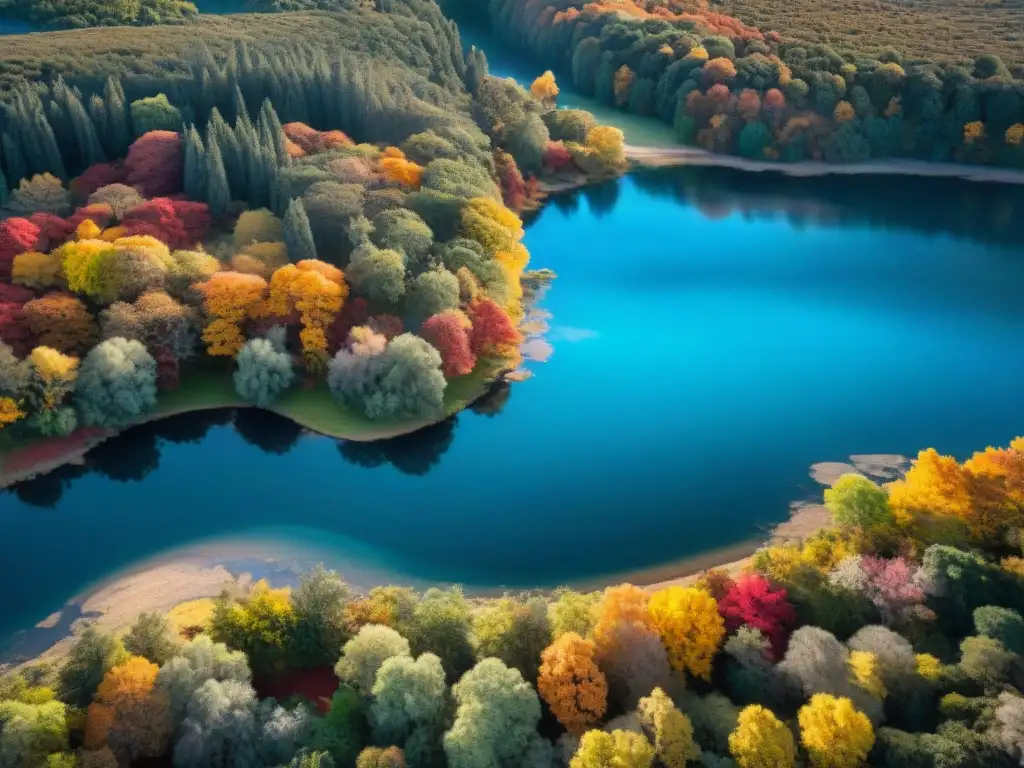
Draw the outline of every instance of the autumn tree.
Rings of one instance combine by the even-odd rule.
[[[857,710],[849,699],[836,697],[826,694],[815,694],[806,705],[799,710],[798,719],[801,735],[801,741],[809,756],[814,768],[854,768],[864,763],[874,742],[873,729],[867,716]]]
[[[471,304],[468,312],[472,325],[470,333],[470,344],[472,352],[478,357],[508,355],[511,348],[521,340],[521,336],[515,328],[508,314],[495,302],[488,298],[481,298]]]
[[[741,711],[736,729],[729,736],[730,753],[741,768],[793,768],[796,763],[796,749],[793,737],[788,727],[779,720],[771,710],[759,705],[751,705]]]
[[[438,350],[442,359],[442,372],[449,378],[471,373],[477,359],[470,346],[470,334],[472,326],[467,316],[459,310],[451,309],[433,315],[424,322],[421,331],[422,337]]]
[[[94,694],[108,672],[115,667],[125,663],[129,657],[121,641],[100,631],[90,624],[75,642],[59,672],[57,687],[57,692],[60,699],[70,705],[84,710],[91,702]]]
[[[49,347],[74,355],[82,354],[94,344],[97,337],[96,323],[86,307],[81,300],[67,294],[51,293],[41,298],[30,301],[24,305],[23,310],[27,326],[40,345]]]
[[[625,164],[624,141],[624,135],[621,130],[610,126],[598,126],[588,133],[586,142],[587,146],[594,150],[597,156],[604,165],[609,168],[617,168]]]
[[[534,80],[530,88],[531,94],[549,108],[554,108],[559,91],[553,72],[548,70]]]
[[[267,287],[266,281],[258,276],[241,274],[236,272],[218,272],[205,281],[196,285],[197,290],[202,294],[206,311],[212,319],[205,328],[202,337],[208,348],[208,354],[216,356],[235,356],[244,343],[241,325],[256,305],[263,300]]]
[[[180,192],[182,184],[183,156],[181,136],[176,132],[164,130],[155,130],[143,134],[131,144],[124,162],[126,184],[136,188],[149,197],[166,196]]]
[[[775,658],[780,658],[784,652],[786,640],[789,632],[797,620],[796,611],[787,598],[787,593],[784,588],[774,589],[768,580],[756,573],[741,576],[718,604],[719,610],[725,621],[726,630],[731,633],[744,624],[759,630],[769,639]]]
[[[139,657],[132,657],[123,664],[112,668],[104,677],[97,690],[94,702],[89,705],[86,724],[85,745],[93,750],[108,745],[121,762],[129,763],[136,759],[161,756],[165,752],[171,732],[169,702],[165,695],[153,691],[158,671],[157,665]]]
[[[665,644],[672,667],[678,671],[687,671],[695,676],[710,679],[711,662],[725,633],[724,622],[718,611],[716,600],[706,593],[694,588],[670,587],[654,593],[650,599],[649,610],[652,622]]]
[[[326,330],[341,309],[349,291],[340,269],[321,261],[312,259],[283,266],[274,273],[269,285],[269,294],[264,310],[259,312],[284,317],[294,311],[298,312],[303,327],[299,334],[308,367],[316,370],[322,367],[326,358],[327,342]]]
[[[604,676],[594,660],[595,651],[593,643],[570,631],[561,636],[543,652],[537,685],[538,691],[560,723],[570,732],[580,735],[588,728],[600,721],[606,711],[607,685]]]
[[[40,232],[38,227],[26,218],[12,217],[0,221],[0,279],[10,280],[14,258],[19,254],[33,250],[38,242]]]
[[[291,660],[291,640],[296,622],[295,612],[291,602],[289,589],[272,589],[264,580],[255,584],[251,592],[244,599],[234,600],[224,593],[216,599],[210,625],[210,634],[213,640],[244,652],[254,670],[261,672],[279,672],[285,669]]]
[[[700,750],[693,737],[693,727],[689,719],[674,704],[661,688],[655,688],[648,697],[640,699],[638,709],[640,720],[647,735],[654,745],[657,758],[665,768],[685,768],[686,761],[695,760],[700,756]]]
[[[603,731],[591,730],[583,735],[578,749],[570,761],[569,768],[608,768],[612,765],[616,768],[651,768],[656,750],[643,735],[628,731],[616,730],[609,733]]]

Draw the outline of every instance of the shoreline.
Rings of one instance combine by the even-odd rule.
[[[636,167],[651,168],[691,166],[729,168],[735,170],[760,173],[775,173],[798,178],[808,178],[835,175],[892,175],[958,179],[966,181],[1024,185],[1024,172],[1009,168],[903,159],[880,160],[846,164],[817,161],[804,161],[792,163],[753,160],[733,155],[720,154],[689,146],[664,147],[625,145],[626,158]]]
[[[140,611],[151,610],[166,613],[181,605],[217,596],[224,588],[244,593],[258,580],[265,577],[273,587],[295,586],[299,576],[319,561],[339,571],[356,594],[364,594],[379,584],[403,584],[417,589],[451,585],[409,575],[387,566],[377,552],[356,545],[338,558],[325,558],[329,545],[322,549],[306,542],[290,541],[281,529],[243,532],[226,539],[207,539],[135,562],[83,588],[42,621],[14,633],[0,643],[0,672],[42,660],[56,660],[66,653],[86,622],[93,621],[108,632],[124,632]],[[642,569],[568,580],[566,586],[586,593],[629,581],[651,592],[667,587],[692,585],[708,569],[721,569],[735,576],[750,564],[751,556],[762,546],[801,541],[830,525],[830,514],[819,501],[792,501],[789,517],[759,535],[746,540]],[[847,471],[860,472],[880,482],[897,478],[906,470],[910,460],[897,454],[852,455],[847,462],[823,462],[810,466],[808,476],[824,488]],[[517,588],[466,584],[462,585],[468,598],[496,597],[506,593],[552,594],[554,587]]]

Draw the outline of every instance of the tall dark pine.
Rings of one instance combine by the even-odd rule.
[[[183,139],[184,155],[183,189],[187,196],[194,200],[205,200],[207,195],[207,165],[206,151],[198,131],[194,125],[189,125],[185,131]]]
[[[28,168],[20,147],[15,139],[5,132],[0,138],[0,150],[2,150],[3,165],[6,170],[9,182],[16,186],[20,180],[28,175]]]
[[[270,142],[276,155],[276,160],[279,165],[288,165],[290,158],[284,148],[282,124],[270,100],[264,100],[260,110],[259,123],[262,143]]]
[[[124,157],[133,139],[124,92],[120,82],[113,77],[108,77],[104,90],[104,98],[107,116],[108,146],[108,155],[112,157]]]
[[[232,197],[219,146],[215,140],[208,140],[206,150],[206,165],[207,189],[205,197],[211,213],[214,217],[222,217],[227,213]]]
[[[317,255],[314,241],[308,218],[301,199],[294,199],[289,204],[284,219],[284,236],[289,255],[289,260],[294,263],[306,259],[316,259]]]

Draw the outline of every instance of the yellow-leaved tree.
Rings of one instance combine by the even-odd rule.
[[[61,260],[56,254],[47,254],[35,251],[29,251],[15,256],[13,261],[11,278],[11,282],[35,289],[48,288],[58,283],[61,278]]]
[[[863,764],[874,743],[874,735],[871,723],[866,715],[856,709],[850,699],[836,697],[826,694],[815,694],[806,705],[799,710],[798,715],[802,743],[814,768],[855,768]]]
[[[655,751],[653,747],[643,735],[627,731],[617,730],[610,733],[593,730],[584,734],[577,751],[570,762],[570,768],[650,768],[653,762]]]
[[[792,733],[775,715],[771,710],[759,705],[749,705],[740,712],[736,727],[729,737],[729,751],[741,768],[792,768],[796,760],[796,749]]]
[[[260,315],[286,316],[293,311],[298,311],[303,326],[300,337],[308,370],[320,370],[326,361],[327,347],[326,329],[340,310],[349,292],[341,270],[320,260],[302,260],[295,264],[288,264],[276,270],[270,280],[268,300],[255,312]]]
[[[543,651],[537,686],[539,692],[561,724],[572,733],[579,735],[599,721],[606,711],[607,699],[607,683],[595,660],[595,645],[572,631],[562,635]]]
[[[78,374],[78,358],[64,354],[50,347],[40,346],[33,349],[28,358],[33,375],[32,386],[41,401],[37,404],[40,410],[47,410],[55,408],[69,392]]]
[[[0,429],[1,429],[23,418],[25,414],[14,399],[9,397],[0,397]]]
[[[604,165],[610,168],[620,167],[625,163],[624,142],[624,135],[622,131],[610,126],[597,126],[588,133],[586,139],[586,145],[593,150]]]
[[[638,709],[641,722],[649,738],[653,741],[657,758],[664,768],[684,768],[687,761],[699,759],[700,750],[693,737],[693,727],[690,719],[679,710],[661,688],[655,688],[648,697],[640,699]]]
[[[90,749],[98,749],[107,744],[122,763],[126,765],[139,758],[158,757],[166,752],[172,729],[169,701],[164,693],[154,690],[158,666],[141,657],[132,657],[123,664],[114,667],[105,675],[96,692],[94,702],[88,706],[85,733],[85,746]]]
[[[195,286],[204,296],[204,306],[211,320],[203,331],[202,337],[211,356],[234,356],[241,349],[245,341],[240,324],[249,316],[250,312],[262,302],[267,289],[267,282],[260,276],[235,272],[219,272]]]
[[[533,96],[547,106],[552,107],[555,105],[556,99],[560,91],[556,83],[555,77],[552,71],[548,70],[534,80],[530,87],[530,91]]]
[[[849,663],[853,682],[862,689],[880,698],[884,698],[887,692],[880,675],[879,665],[877,655],[871,652],[854,650],[850,653]]]
[[[593,637],[599,654],[615,644],[614,631],[619,623],[638,622],[647,627],[654,628],[648,609],[649,595],[642,589],[630,584],[625,584],[607,588],[595,609],[596,620],[593,631]]]
[[[700,589],[676,586],[660,590],[651,597],[649,604],[650,617],[666,648],[670,664],[676,671],[687,671],[694,676],[710,680],[711,662],[725,633],[724,622],[718,611],[717,604],[713,597]]]

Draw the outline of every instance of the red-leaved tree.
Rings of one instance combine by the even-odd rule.
[[[171,200],[164,197],[158,197],[141,203],[124,214],[120,224],[126,235],[146,235],[154,237],[167,245],[172,249],[186,248],[187,242],[186,231],[183,223],[179,218]]]
[[[553,171],[560,171],[568,167],[572,162],[571,154],[561,141],[555,142],[550,140],[546,143],[543,159],[544,166]]]
[[[370,317],[367,321],[367,324],[373,331],[386,337],[389,342],[391,340],[404,332],[404,326],[400,318],[394,315],[388,314],[381,314]]]
[[[439,351],[442,359],[442,371],[447,378],[471,373],[476,361],[475,356],[470,348],[469,337],[467,330],[468,322],[463,314],[455,310],[450,310],[433,315],[423,323],[421,336]]]
[[[110,205],[106,203],[95,203],[80,207],[68,218],[67,222],[76,229],[86,219],[90,220],[101,229],[108,227],[113,218],[113,211]]]
[[[50,213],[38,212],[30,215],[29,220],[39,228],[39,234],[34,250],[48,251],[56,248],[63,244],[71,235],[75,228],[69,221]]]
[[[94,192],[101,187],[116,183],[123,183],[125,176],[125,171],[120,163],[98,163],[89,167],[80,175],[71,181],[68,186],[75,199],[79,201],[84,201]]]
[[[731,633],[744,624],[761,631],[770,642],[774,658],[781,658],[785,650],[789,634],[796,622],[796,611],[787,598],[787,591],[783,588],[774,589],[768,580],[757,574],[745,574],[740,577],[718,605],[720,614],[725,621],[727,630]]]
[[[519,343],[521,339],[507,312],[491,299],[485,298],[474,301],[470,306],[469,311],[472,328],[470,336],[470,343],[473,353],[479,357],[501,353],[503,347]]]
[[[39,227],[27,219],[16,217],[11,217],[0,222],[0,280],[10,281],[14,256],[34,249],[39,237],[40,232]]]
[[[331,354],[337,351],[346,340],[350,331],[353,327],[365,324],[369,316],[369,304],[363,297],[355,297],[344,303],[340,312],[336,315],[334,320],[328,329],[328,349]]]
[[[207,203],[185,200],[175,200],[171,201],[174,211],[184,227],[186,241],[183,247],[190,248],[204,239],[211,224],[211,217]]]
[[[503,200],[508,207],[518,211],[523,207],[527,199],[526,184],[521,172],[513,157],[509,154],[500,150],[495,153],[495,160],[499,182]]]
[[[0,302],[0,340],[12,347],[14,353],[20,357],[24,357],[31,350],[33,338],[24,312],[22,303],[6,302]]]
[[[126,173],[125,183],[138,189],[147,197],[167,196],[181,191],[183,178],[183,158],[181,138],[175,131],[149,131],[133,142],[124,161]]]

